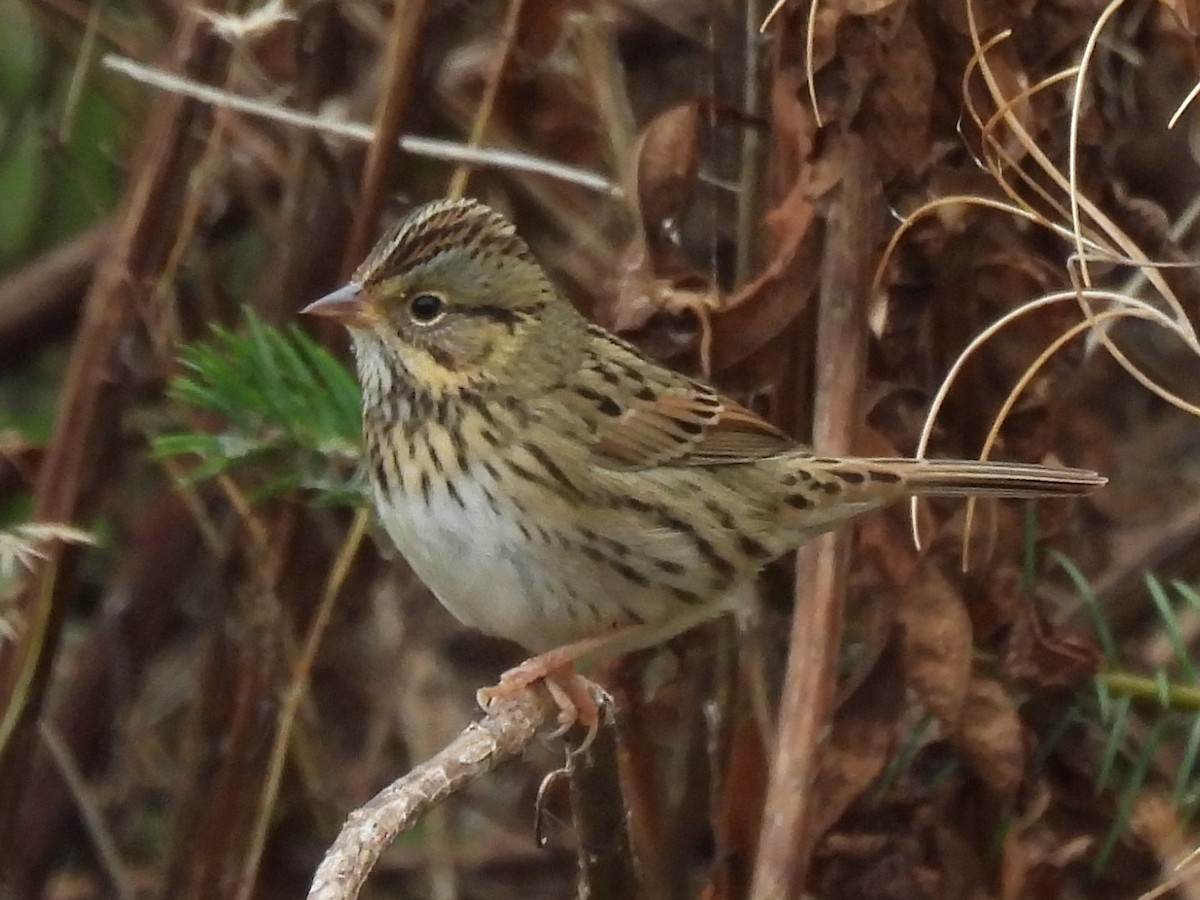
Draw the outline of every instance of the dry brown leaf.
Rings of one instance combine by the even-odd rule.
[[[1015,120],[1018,128],[1032,134],[1037,134],[1043,129],[1035,120],[1034,107],[1024,92],[1031,86],[1029,77],[1012,43],[1002,42],[989,50],[982,64],[986,66],[1010,117]],[[1012,128],[999,122],[993,128],[988,143],[997,145],[1003,150],[1005,159],[1004,168],[1020,162],[1027,154],[1028,148],[1016,139]],[[969,89],[974,100],[975,108],[981,110],[984,117],[990,116],[995,107],[982,77],[977,75],[972,81]]]
[[[898,590],[897,619],[904,627],[903,643],[908,684],[948,732],[956,728],[967,692],[972,665],[973,627],[962,598],[927,555],[919,557],[909,541],[882,515],[865,518],[859,529],[861,551]]]
[[[1194,37],[1200,27],[1200,9],[1198,9],[1196,0],[1161,0],[1164,6],[1174,14],[1180,26],[1189,36]]]
[[[816,285],[819,269],[819,229],[815,229],[815,210],[811,201],[811,156],[816,124],[802,97],[798,75],[780,75],[772,94],[772,132],[776,145],[771,156],[775,161],[774,178],[780,185],[775,194],[782,198],[764,218],[764,228],[770,239],[771,258],[761,273],[737,291],[712,319],[714,339],[713,370],[722,372],[735,366],[776,337],[804,309]]]
[[[1053,811],[1053,796],[1047,785],[1037,785],[1025,810],[1006,832],[1001,850],[1000,885],[1000,900],[1024,900],[1028,898],[1056,898],[1061,896],[1067,867],[1080,861],[1095,843],[1090,836],[1071,837],[1062,835],[1047,816]]]
[[[911,170],[914,162],[926,160],[929,156],[931,104],[935,78],[930,52],[922,33],[912,16],[904,16],[899,22],[896,32],[880,49],[876,85],[867,99],[866,136],[875,153],[877,164],[885,179],[896,173]]]
[[[918,829],[897,828],[889,832],[830,836],[820,854],[828,857],[816,896],[843,898],[869,898],[876,900],[930,900],[943,896],[941,890],[942,876],[929,861],[927,836]]]
[[[815,74],[836,58],[838,52],[837,29],[847,14],[841,9],[821,2],[816,11],[815,19],[811,22],[812,32],[811,42],[812,48],[810,66]]]
[[[598,317],[616,331],[638,331],[660,312],[675,316],[690,314],[699,324],[701,369],[709,373],[712,338],[710,315],[719,305],[718,293],[707,276],[690,265],[679,248],[676,229],[689,204],[698,169],[699,103],[692,100],[662,112],[644,129],[638,141],[634,165],[626,188],[636,232],[619,256],[613,304],[605,310],[597,310]]]
[[[1062,635],[1052,633],[1049,624],[1028,597],[1027,602],[1018,609],[1005,650],[1004,665],[1006,674],[1017,682],[1033,689],[1046,688],[1072,688],[1098,671],[1103,661],[1103,656],[1094,640],[1081,633]]]
[[[1021,782],[1024,769],[1025,757],[1022,729],[1015,702],[1004,685],[994,679],[978,676],[970,680],[956,730],[951,734],[951,738],[974,774],[999,798],[1013,797]]]
[[[903,585],[897,616],[905,627],[905,653],[909,682],[929,709],[948,730],[958,725],[968,692],[972,662],[972,625],[961,596],[938,570],[925,559],[917,564],[912,580]]]
[[[565,19],[572,12],[570,0],[541,0],[535,3],[523,3],[519,13],[519,18],[514,45],[514,62],[526,68],[547,58],[561,47]]]
[[[813,786],[819,798],[811,805],[815,813],[809,824],[811,842],[819,841],[824,835],[875,781],[887,763],[896,740],[897,724],[904,709],[904,660],[899,644],[893,640],[862,685],[839,710],[822,755],[820,768]]]
[[[967,900],[994,900],[994,895],[984,887],[987,874],[978,849],[960,827],[935,821],[933,827],[937,858],[942,879],[940,897]]]
[[[656,116],[642,132],[635,153],[635,163],[627,184],[627,192],[638,228],[650,239],[668,223],[680,216],[687,206],[695,184],[698,166],[700,110],[696,100],[675,106]]]

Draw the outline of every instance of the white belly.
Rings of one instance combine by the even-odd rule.
[[[458,504],[439,483],[433,486],[428,504],[413,494],[389,498],[376,489],[376,505],[388,534],[416,574],[446,608],[461,621],[486,633],[511,639],[537,652],[575,639],[577,628],[547,630],[547,623],[568,623],[559,604],[568,603],[564,587],[553,575],[555,562],[544,547],[530,544],[504,506],[498,515],[488,503],[480,486],[466,479],[457,482],[463,505]],[[540,611],[554,603],[557,612],[549,617]]]
[[[377,511],[392,540],[416,574],[458,620],[483,632],[510,639],[537,653],[626,625],[646,625],[626,651],[657,643],[697,623],[716,616],[736,602],[741,584],[730,584],[722,591],[680,599],[674,588],[691,583],[691,571],[705,565],[694,538],[677,529],[647,528],[640,517],[592,515],[577,521],[573,510],[560,504],[546,511],[546,522],[532,521],[494,481],[459,477],[455,481],[461,504],[438,478],[424,495],[411,489],[390,495],[375,488]],[[644,548],[650,558],[676,564],[671,577],[644,561],[631,566],[632,558],[589,553],[586,544],[605,546],[605,539],[618,539],[623,546]]]

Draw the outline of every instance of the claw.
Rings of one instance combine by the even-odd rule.
[[[486,712],[495,700],[516,695],[540,681],[544,684],[558,710],[558,726],[551,734],[552,739],[561,737],[578,723],[588,729],[585,738],[575,752],[584,752],[589,748],[598,733],[600,720],[598,698],[605,703],[608,699],[607,693],[575,672],[571,663],[563,664],[550,653],[533,658],[504,673],[496,685],[480,689],[476,695],[478,703]]]
[[[551,740],[559,738],[567,733],[581,717],[581,711],[579,705],[573,700],[570,690],[552,675],[546,677],[543,682],[559,710],[557,718],[559,725],[550,735]]]

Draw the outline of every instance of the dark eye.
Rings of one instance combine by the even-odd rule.
[[[443,298],[437,295],[429,293],[420,293],[412,297],[409,302],[409,308],[412,319],[416,322],[422,324],[431,324],[444,314],[445,306]]]

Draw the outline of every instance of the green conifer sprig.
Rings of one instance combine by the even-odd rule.
[[[316,491],[324,502],[357,504],[363,502],[362,484],[354,473],[361,456],[359,433],[360,397],[358,385],[345,366],[297,327],[273,328],[248,311],[245,330],[235,331],[215,325],[211,338],[185,346],[178,357],[185,371],[173,381],[169,393],[175,401],[221,420],[214,431],[191,430],[163,434],[152,442],[155,458],[192,458],[195,462],[188,477],[197,482],[236,469],[252,499],[261,499],[296,489]]]

